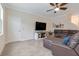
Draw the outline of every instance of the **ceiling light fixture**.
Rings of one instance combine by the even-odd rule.
[[[55,8],[55,11],[59,11],[60,9],[59,8]]]

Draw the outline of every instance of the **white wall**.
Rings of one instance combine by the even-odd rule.
[[[7,29],[7,20],[5,16],[6,16],[5,12],[6,14],[5,10],[6,10],[4,6],[2,4],[3,8],[3,34],[0,34],[0,56],[2,52],[4,47],[5,47],[5,45],[7,42],[6,41]]]
[[[35,27],[35,22],[38,21],[47,23],[46,31],[50,31],[52,29],[50,25],[52,23],[50,19],[48,19],[34,15],[27,13],[14,10],[7,8],[8,24],[8,38],[7,42],[20,41],[31,39],[34,39]]]
[[[75,25],[71,22],[71,16],[74,14],[62,14],[64,15],[59,15],[52,17],[54,18],[50,20],[54,21],[52,22],[56,24],[62,24],[60,23],[64,24],[64,28],[61,28],[62,29],[66,29],[75,30],[79,30],[79,27]],[[55,27],[54,29],[56,29]],[[60,28],[59,28],[59,29],[60,29]]]

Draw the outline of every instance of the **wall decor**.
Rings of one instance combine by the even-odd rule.
[[[64,24],[53,24],[53,27],[58,28],[64,28]]]

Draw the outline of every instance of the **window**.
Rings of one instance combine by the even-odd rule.
[[[3,33],[3,9],[1,3],[0,6],[0,34]]]
[[[78,27],[79,27],[79,16],[77,15],[71,17],[71,22]]]

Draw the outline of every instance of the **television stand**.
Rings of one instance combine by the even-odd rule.
[[[35,32],[35,36],[34,34],[35,38],[34,39],[38,40],[39,39],[43,39],[50,35],[53,35],[53,32],[41,31],[39,32]]]
[[[45,38],[46,36],[46,32],[35,32],[35,38],[36,40]]]

